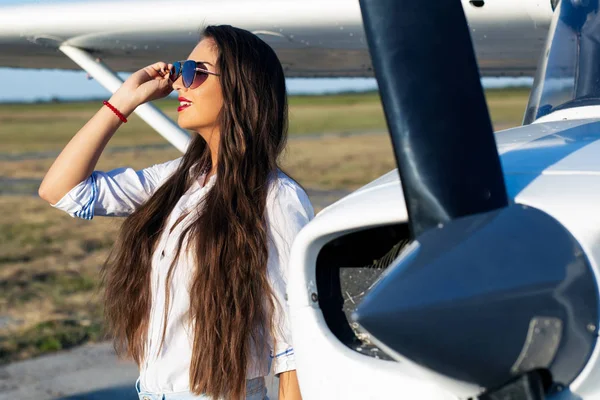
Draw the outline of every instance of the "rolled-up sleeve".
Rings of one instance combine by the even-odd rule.
[[[286,293],[288,278],[288,264],[291,247],[297,234],[314,216],[313,208],[307,195],[299,186],[287,181],[283,181],[271,192],[267,199],[267,221],[269,236],[269,247],[268,274],[275,299],[275,310],[274,315],[275,331],[274,344],[271,351],[273,374],[278,375],[283,372],[296,369],[290,319]]]
[[[109,171],[94,171],[88,178],[81,182],[64,195],[56,204],[51,206],[64,211],[71,216],[90,220],[95,216],[128,216],[138,207],[151,197],[156,190],[178,167],[182,159],[180,158],[156,165],[137,171],[131,168],[120,168]]]

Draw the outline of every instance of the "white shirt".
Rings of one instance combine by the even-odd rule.
[[[182,253],[173,272],[170,291],[171,300],[164,345],[158,354],[162,332],[165,301],[165,287],[166,275],[176,252],[178,238],[185,226],[194,220],[194,212],[188,215],[169,233],[174,222],[185,212],[198,204],[214,184],[216,176],[211,177],[204,187],[204,175],[179,200],[168,219],[167,226],[160,238],[152,258],[151,284],[152,304],[149,323],[147,352],[144,363],[140,369],[141,390],[161,393],[185,391],[189,390],[189,368],[193,344],[193,334],[186,320],[189,304],[189,289],[194,258]],[[313,208],[305,191],[295,182],[279,170],[277,176],[271,179],[265,210],[268,228],[269,248],[267,272],[277,303],[284,307],[275,310],[276,334],[276,349],[270,344],[271,354],[257,354],[253,351],[248,365],[247,380],[268,375],[272,363],[274,375],[295,369],[295,365],[286,295],[288,258],[292,243],[296,235],[314,216]],[[127,216],[148,199],[156,190],[179,166],[181,158],[137,171],[130,168],[121,168],[106,172],[94,171],[91,176],[69,191],[54,207],[63,210],[73,217],[92,219],[94,215],[111,216]]]

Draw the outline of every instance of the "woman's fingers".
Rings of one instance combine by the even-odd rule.
[[[143,68],[151,78],[161,78],[168,74],[169,72],[167,63],[160,61]]]
[[[162,61],[160,61],[150,65],[157,71],[163,71],[167,68],[168,64]]]

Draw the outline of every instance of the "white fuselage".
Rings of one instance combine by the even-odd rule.
[[[318,253],[325,244],[336,238],[354,231],[382,225],[406,223],[408,218],[398,172],[394,170],[325,209],[300,233],[293,247],[289,295],[292,315],[299,376],[302,392],[308,398],[387,399],[393,394],[405,399],[443,399],[471,397],[481,390],[476,386],[448,379],[408,362],[394,362],[375,359],[352,350],[340,342],[329,330],[317,303],[311,300],[311,293],[316,293],[315,265]],[[600,201],[600,106],[585,109],[571,109],[554,113],[533,124],[495,133],[510,199],[516,203],[532,206],[552,216],[571,232],[584,250],[598,280],[600,276],[600,213],[598,209]],[[590,361],[569,389],[584,399],[600,399],[600,388],[597,384],[600,380],[600,347],[596,346]],[[583,114],[589,116],[597,114],[598,118],[576,119]]]

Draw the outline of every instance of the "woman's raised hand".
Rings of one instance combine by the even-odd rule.
[[[133,92],[134,97],[138,100],[139,104],[165,97],[173,91],[172,83],[169,78],[169,70],[173,66],[161,61],[145,67],[134,73],[124,82],[122,86]]]
[[[113,96],[113,100],[120,105],[126,111],[135,109],[138,106],[150,101],[165,97],[173,91],[172,83],[169,78],[169,72],[173,65],[160,61],[145,67],[132,74],[121,86]]]

